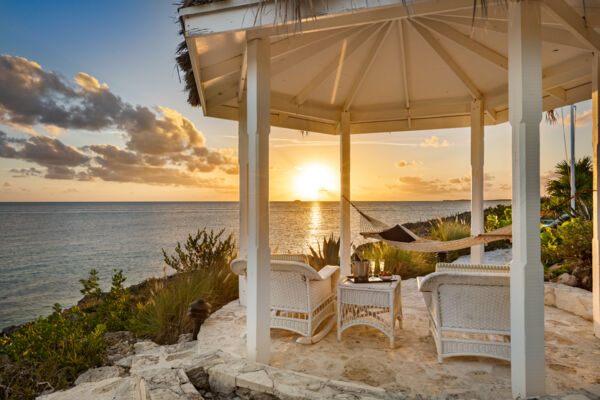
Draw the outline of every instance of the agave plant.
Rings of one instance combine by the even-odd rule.
[[[309,264],[317,270],[319,270],[327,265],[340,265],[340,259],[339,253],[340,249],[340,241],[339,237],[335,238],[333,233],[328,237],[323,237],[322,242],[317,243],[318,247],[316,251],[312,246],[308,246],[311,253],[308,257],[309,259]]]

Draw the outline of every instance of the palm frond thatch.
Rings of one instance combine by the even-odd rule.
[[[187,46],[187,43],[185,39],[185,28],[182,20],[180,17],[179,22],[181,26],[179,33],[184,39],[177,47],[175,53],[175,59],[178,70],[184,74],[185,90],[188,94],[188,102],[191,106],[196,107],[200,105],[200,100],[197,87]],[[178,4],[178,9],[188,7],[205,4],[214,2],[212,0],[183,0]]]

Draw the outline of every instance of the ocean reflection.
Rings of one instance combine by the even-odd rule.
[[[309,243],[318,242],[320,238],[316,236],[320,233],[320,227],[322,227],[322,216],[320,203],[314,202],[312,205],[310,213],[311,215],[310,220],[309,235],[309,239]]]

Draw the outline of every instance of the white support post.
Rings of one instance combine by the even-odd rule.
[[[351,148],[350,139],[350,119],[349,112],[342,112],[341,116],[340,147],[340,245],[340,255],[341,277],[351,275],[351,238],[350,215],[350,179],[351,171],[350,152]]]
[[[471,207],[471,235],[474,236],[484,233],[484,112],[485,108],[482,100],[476,98],[471,105]],[[484,264],[484,245],[471,246],[471,256],[470,260],[471,264]]]
[[[244,92],[238,105],[239,114],[238,135],[238,152],[239,174],[239,248],[238,257],[242,258],[247,257],[248,245],[248,141],[247,120],[246,97]],[[239,300],[241,305],[246,306],[246,296],[247,278],[243,275],[239,275]]]
[[[510,275],[511,332],[511,371],[512,393],[514,398],[527,398],[545,394],[544,303],[543,267],[541,263],[540,230],[540,125],[542,114],[541,18],[539,0],[517,2],[509,2],[509,21],[508,44],[509,66],[509,118],[512,129],[512,186],[513,258]]]
[[[248,220],[247,307],[247,353],[250,360],[268,364],[270,357],[270,260],[269,235],[269,143],[270,121],[270,38],[250,40],[247,44],[248,69],[247,74],[247,124],[249,151],[249,178],[248,183],[249,201]]]
[[[600,97],[600,54],[596,51],[593,56],[592,89],[592,106],[593,120],[592,135],[593,157],[593,229],[592,252],[593,303],[593,319],[594,333],[596,337],[600,338],[600,200],[598,190],[600,187],[600,176],[598,167],[600,152],[600,109],[599,105]]]

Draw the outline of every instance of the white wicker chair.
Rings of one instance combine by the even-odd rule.
[[[430,330],[435,342],[438,354],[438,360],[441,364],[444,358],[455,356],[482,356],[501,359],[510,361],[510,280],[509,267],[500,265],[482,265],[438,264],[434,273],[417,279],[419,289],[423,294],[429,314]]]
[[[271,258],[271,327],[293,331],[303,336],[296,341],[305,344],[315,343],[322,339],[331,330],[335,323],[336,288],[339,278],[339,266],[327,266],[317,272],[314,268],[307,264],[308,260],[305,255],[273,254]],[[241,276],[246,276],[246,259],[239,258],[231,262],[231,271]],[[327,323],[317,333],[318,328],[328,319]]]

